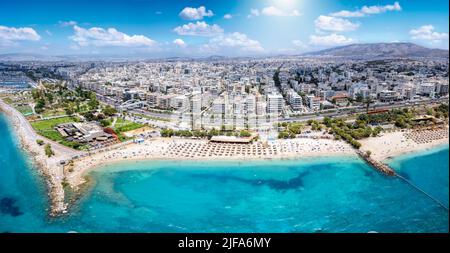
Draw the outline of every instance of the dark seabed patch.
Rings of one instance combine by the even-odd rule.
[[[303,178],[309,174],[309,171],[299,173],[296,177],[294,177],[288,180],[264,179],[248,179],[236,176],[230,175],[225,175],[203,174],[194,174],[190,176],[199,178],[208,179],[214,179],[222,182],[226,181],[231,180],[248,184],[255,186],[261,186],[265,185],[275,190],[284,191],[288,190],[297,189],[303,187]]]
[[[17,200],[9,197],[5,197],[0,200],[0,212],[3,214],[11,215],[11,216],[15,217],[19,216],[23,214],[20,210],[18,206],[15,205],[16,201]]]
[[[364,175],[364,176],[369,177],[373,177],[374,176],[374,172],[369,170],[364,169],[363,171]]]

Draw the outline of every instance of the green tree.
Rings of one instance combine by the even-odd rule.
[[[111,125],[111,121],[106,119],[102,119],[100,122],[100,123],[102,127],[106,127],[110,125]]]
[[[370,107],[370,103],[371,105],[373,102],[373,101],[371,97],[369,97],[365,99],[364,102],[366,105],[366,112],[368,112]]]
[[[54,100],[54,97],[52,93],[46,93],[45,95],[50,105],[51,104],[52,104]]]
[[[31,93],[32,97],[35,101],[39,99],[40,97],[40,93],[38,89],[34,88],[35,89],[32,89]]]
[[[174,135],[174,131],[171,129],[162,129],[160,132],[161,136],[164,137],[172,137]]]
[[[213,128],[213,129],[210,130],[207,135],[209,139],[210,138],[213,136],[221,135],[219,134],[221,133],[217,130]]]
[[[46,144],[44,147],[45,154],[49,157],[53,156],[54,154],[54,153],[52,149],[50,144]]]
[[[89,100],[88,105],[91,111],[92,110],[96,110],[98,107],[99,103],[96,97],[96,94],[92,92],[91,92],[89,96]]]
[[[83,114],[83,115],[87,121],[92,121],[96,119],[95,114],[94,116],[93,112],[89,111]]]
[[[359,94],[359,92],[356,96],[356,97],[355,101],[358,102],[363,102],[363,98],[362,94]]]
[[[117,112],[118,111],[114,108],[108,105],[104,108],[103,107],[102,113],[109,117],[115,115]]]
[[[288,132],[284,131],[280,132],[279,131],[278,138],[281,139],[285,139],[289,138],[289,136]]]
[[[35,109],[36,113],[42,113],[44,110],[45,104],[45,100],[41,98],[40,97],[37,101],[36,106],[35,104]]]
[[[64,108],[64,110],[67,115],[71,115],[74,114],[74,111],[72,107],[68,106]]]
[[[398,117],[395,122],[395,126],[399,127],[400,128],[406,128],[408,126],[406,122],[406,120],[404,116],[398,116]]]
[[[328,127],[331,127],[332,122],[331,118],[327,117],[324,117],[323,122],[324,125]]]
[[[193,131],[193,136],[198,138],[202,138],[206,136],[206,134],[202,131],[198,130],[194,130],[196,131]]]
[[[250,137],[251,135],[251,133],[245,130],[241,130],[239,134],[240,137]]]

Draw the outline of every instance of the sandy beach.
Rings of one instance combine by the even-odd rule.
[[[91,170],[99,166],[122,161],[155,160],[243,160],[270,159],[298,159],[315,156],[319,157],[356,155],[355,150],[348,144],[342,141],[330,139],[302,138],[284,140],[282,139],[271,142],[265,145],[259,142],[251,144],[233,144],[213,143],[203,139],[161,138],[148,139],[141,143],[133,143],[110,148],[87,156],[74,159],[72,163],[65,167],[66,179],[75,190],[85,182],[84,176]],[[372,158],[379,161],[383,161],[391,157],[410,152],[424,150],[448,143],[448,126],[443,129],[428,131],[400,131],[384,133],[377,137],[372,137],[361,141],[362,145],[361,150],[365,152],[371,150]],[[425,136],[425,141],[421,143],[420,136]]]
[[[123,161],[150,160],[243,160],[268,159],[295,158],[317,156],[354,155],[354,151],[346,142],[323,139],[310,139],[304,138],[300,139],[278,140],[265,146],[260,143],[248,144],[214,144],[206,140],[166,138],[147,139],[142,143],[134,143],[114,149],[114,148],[76,159],[65,168],[67,181],[76,189],[85,182],[84,176],[91,170],[98,166]]]
[[[430,149],[440,145],[449,144],[448,126],[446,126],[442,129],[437,129],[433,131],[429,130],[411,130],[399,131],[384,133],[377,137],[371,137],[360,141],[362,145],[361,148],[362,151],[371,151],[371,157],[379,161],[383,161],[392,157],[412,152],[422,151]],[[421,137],[423,141],[420,140]]]

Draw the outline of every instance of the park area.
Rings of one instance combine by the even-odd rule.
[[[125,135],[122,134],[122,133],[130,131],[144,127],[145,125],[127,120],[122,118],[117,118],[117,120],[114,125],[113,129],[118,136],[121,141],[128,139]]]
[[[55,128],[58,124],[73,122],[77,122],[80,120],[79,119],[75,117],[71,117],[67,116],[69,117],[63,117],[44,120],[42,120],[31,122],[31,124],[35,131],[39,134],[47,138],[60,143],[67,146],[73,147],[74,146],[70,143],[65,141],[63,137]]]

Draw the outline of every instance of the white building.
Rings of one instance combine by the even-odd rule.
[[[318,111],[320,108],[320,98],[316,97],[312,95],[308,95],[307,98],[307,102],[308,106],[311,110]]]
[[[214,100],[212,104],[212,112],[215,114],[221,114],[225,113],[225,102],[223,98],[221,97],[219,97]]]
[[[267,95],[267,113],[272,114],[278,114],[282,112],[283,100],[283,99],[282,95],[278,94],[271,94]]]
[[[420,94],[423,95],[429,96],[434,94],[436,88],[435,84],[431,83],[423,83],[421,84],[420,85]]]
[[[171,107],[175,108],[176,109],[180,109],[187,108],[188,106],[189,101],[187,97],[184,95],[179,95],[181,96],[177,96],[171,99]]]
[[[398,93],[396,91],[384,90],[379,93],[379,97],[380,101],[385,102],[390,102],[395,100],[398,99]]]
[[[357,84],[353,84],[349,89],[349,93],[351,96],[351,97],[355,99],[359,94],[364,99],[368,97],[369,97],[370,93],[370,89],[369,89],[367,84],[363,83],[355,83]]]
[[[302,107],[302,97],[292,90],[288,93],[288,94],[289,103],[291,107],[294,111],[299,111]]]
[[[256,113],[256,97],[252,94],[251,94],[246,97],[246,105],[245,109],[249,115],[250,114]]]
[[[449,93],[449,84],[447,83],[438,83],[438,85],[436,87],[436,92],[441,95],[444,95]]]

